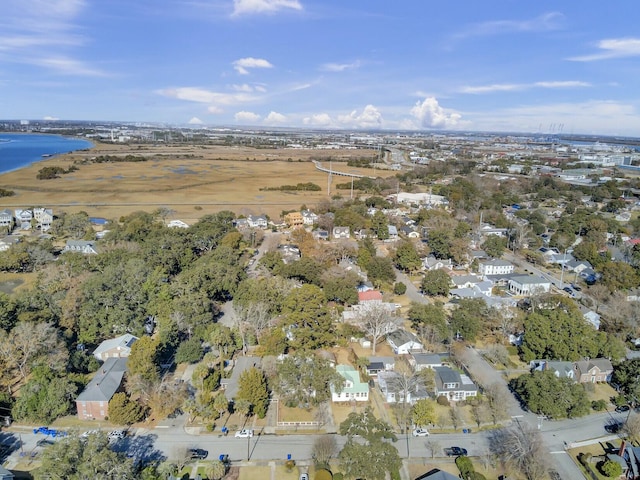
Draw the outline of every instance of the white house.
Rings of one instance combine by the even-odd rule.
[[[253,228],[257,228],[266,229],[268,226],[268,222],[266,216],[262,215],[257,216],[249,215],[246,220],[249,227]]]
[[[84,254],[97,254],[98,252],[95,245],[95,242],[91,241],[83,240],[67,240],[63,252],[78,252]]]
[[[414,351],[423,349],[423,345],[415,335],[405,330],[399,329],[386,336],[387,341],[396,355],[408,354]]]
[[[434,255],[429,255],[422,260],[422,264],[424,269],[428,271],[441,269],[445,268],[452,271],[453,267],[452,262],[450,258],[445,260],[441,259],[437,259]]]
[[[302,210],[301,213],[303,220],[303,224],[306,225],[313,225],[317,222],[318,218],[318,215],[313,212],[309,210]]]
[[[338,226],[333,228],[333,238],[336,239],[346,238],[350,238],[350,228],[348,227],[344,227]]]
[[[124,334],[124,335],[111,339],[103,341],[93,352],[94,357],[99,360],[105,361],[109,358],[124,358],[129,356],[132,346],[139,338],[130,334]]]
[[[479,264],[479,271],[480,275],[499,275],[512,274],[514,271],[514,265],[507,261],[500,259],[492,259],[492,260],[481,262]]]
[[[426,353],[412,353],[408,360],[410,364],[416,372],[429,368],[433,369],[433,368],[443,366],[442,358],[440,354]]]
[[[550,281],[535,275],[519,275],[509,279],[508,286],[511,293],[515,295],[533,295],[543,293],[547,293],[550,291],[551,285]]]
[[[31,210],[25,209],[15,209],[15,216],[16,224],[20,229],[25,230],[30,230],[32,226],[31,221],[33,218],[33,214]]]
[[[434,392],[436,397],[445,396],[448,400],[453,401],[463,400],[467,398],[477,396],[478,392],[478,388],[468,376],[460,373],[446,366],[434,367],[435,375],[435,388]]]
[[[346,380],[343,389],[339,392],[336,391],[332,384],[330,387],[332,402],[367,402],[369,399],[369,386],[367,382],[361,382],[359,372],[353,367],[349,365],[336,365],[336,371]]]
[[[392,403],[405,402],[409,404],[414,404],[417,400],[429,398],[429,394],[421,381],[406,381],[399,373],[392,371],[386,371],[378,373],[377,383],[385,402]]]
[[[38,207],[33,209],[33,216],[37,223],[37,228],[44,232],[48,231],[51,227],[53,220],[53,213],[52,209],[47,209],[42,207]]]

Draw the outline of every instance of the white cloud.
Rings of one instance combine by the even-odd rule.
[[[248,69],[253,68],[273,68],[273,65],[271,63],[264,59],[255,58],[251,57],[245,57],[237,60],[233,62],[234,68],[239,74],[244,75],[250,74]]]
[[[303,8],[298,0],[234,0],[234,8],[233,15],[252,14],[269,13],[273,13],[283,9],[291,9],[301,11]]]
[[[82,62],[70,58],[58,57],[52,57],[48,58],[42,58],[25,60],[24,62],[48,68],[60,74],[82,76],[94,76],[98,77],[109,76],[106,72],[96,69],[86,65]]]
[[[163,96],[176,99],[216,105],[235,105],[255,101],[256,97],[243,92],[235,93],[221,93],[195,87],[178,87],[180,88],[158,90],[157,93]]]
[[[558,12],[550,12],[531,19],[525,20],[502,20],[486,22],[474,25],[466,31],[456,34],[453,38],[464,38],[478,36],[484,36],[523,32],[535,32],[555,30],[560,27],[560,22],[565,16]]]
[[[361,114],[358,114],[356,110],[352,111],[349,115],[338,116],[338,122],[343,125],[354,128],[381,128],[383,123],[383,117],[374,105],[367,105]]]
[[[243,123],[253,123],[257,122],[260,118],[260,115],[257,114],[252,112],[244,111],[239,111],[241,112],[237,112],[234,116],[235,121]]]
[[[55,121],[59,120],[59,118],[51,116],[47,116],[43,117],[43,120],[48,121]]]
[[[201,125],[203,124],[202,120],[197,117],[192,117],[188,122],[188,124],[193,125]]]
[[[550,89],[561,88],[590,87],[591,83],[580,81],[542,81],[525,84],[496,84],[480,86],[469,86],[463,87],[459,90],[461,93],[476,94],[511,91],[520,91],[535,88],[545,88]]]
[[[620,38],[618,39],[605,39],[600,41],[597,46],[600,50],[600,52],[588,55],[573,57],[567,60],[585,62],[627,57],[640,56],[640,38]]]
[[[302,120],[304,125],[326,127],[333,126],[333,121],[329,115],[325,113],[321,113],[319,114],[315,114],[310,117],[306,117]]]
[[[212,105],[208,107],[207,111],[212,114],[220,114],[224,113],[224,110],[218,106]]]
[[[286,116],[282,114],[277,112],[271,111],[267,116],[264,121],[265,124],[273,125],[276,124],[282,124],[286,122],[287,121],[287,117]]]
[[[418,128],[427,128],[446,129],[454,127],[458,124],[461,118],[461,115],[457,113],[447,113],[438,103],[437,99],[433,97],[428,97],[421,103],[419,100],[411,110],[411,114],[418,122]]]
[[[361,62],[359,61],[347,64],[328,63],[321,66],[321,70],[331,72],[341,72],[346,70],[355,69],[361,66]]]
[[[232,87],[235,91],[244,92],[248,93],[256,91],[257,92],[265,93],[267,90],[263,85],[256,85],[243,84],[239,85],[233,85]]]

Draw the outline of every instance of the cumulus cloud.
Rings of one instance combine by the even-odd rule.
[[[271,111],[267,116],[264,121],[264,123],[271,125],[278,124],[282,124],[287,121],[287,117],[286,116],[282,114],[277,112]]]
[[[234,69],[241,75],[246,75],[250,73],[248,69],[257,68],[273,68],[273,65],[271,63],[264,59],[255,58],[251,57],[245,57],[237,60],[233,62]]]
[[[177,87],[179,88],[157,90],[157,93],[163,96],[183,100],[201,103],[206,103],[216,105],[234,105],[251,102],[256,100],[255,96],[243,92],[233,93],[225,93],[217,92],[196,87]]]
[[[328,127],[333,125],[333,121],[329,115],[325,113],[321,113],[319,114],[315,114],[309,117],[303,118],[303,124],[306,125],[313,126]]]
[[[303,8],[298,0],[234,0],[234,8],[233,15],[272,13],[285,9],[289,9],[301,11]]]
[[[224,113],[224,110],[218,106],[212,105],[208,107],[207,111],[212,114],[220,114]]]
[[[199,125],[203,124],[202,120],[197,117],[192,117],[188,122],[188,124],[193,125]]]
[[[257,114],[252,112],[244,111],[239,111],[241,112],[237,112],[234,116],[235,121],[243,123],[253,123],[257,122],[260,118],[260,115]]]
[[[338,116],[338,121],[340,124],[354,128],[380,128],[383,123],[383,117],[374,105],[367,105],[360,114],[355,110],[350,113],[351,114]]]
[[[447,113],[439,104],[436,98],[430,97],[421,102],[419,100],[409,113],[418,121],[418,128],[424,128],[445,129],[455,127],[461,119],[461,115],[456,113]]]
[[[618,39],[605,39],[600,41],[597,46],[600,51],[589,55],[580,56],[569,58],[569,60],[575,61],[586,62],[627,57],[640,56],[640,38],[620,38]]]

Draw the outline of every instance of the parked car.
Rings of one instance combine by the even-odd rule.
[[[309,480],[309,476],[308,473],[301,473],[299,477],[299,480]]]
[[[604,429],[609,433],[613,434],[618,433],[621,429],[623,425],[622,423],[616,422],[605,425]]]
[[[108,439],[111,441],[114,441],[125,438],[126,434],[124,430],[113,430],[115,431],[111,431],[108,435]]]
[[[629,405],[623,405],[616,407],[615,410],[618,413],[625,413],[629,411],[630,409]]]
[[[236,432],[235,435],[236,438],[249,438],[253,436],[253,430],[249,429],[243,429],[241,430]]]
[[[208,455],[208,451],[203,449],[195,448],[194,449],[190,449],[188,450],[188,454],[191,459],[198,459],[202,460],[206,459]]]
[[[413,430],[412,435],[415,437],[419,437],[428,436],[429,434],[428,430],[421,428],[417,428]]]
[[[452,447],[444,449],[446,455],[449,456],[460,456],[467,455],[467,450],[463,448],[455,446],[452,446]]]

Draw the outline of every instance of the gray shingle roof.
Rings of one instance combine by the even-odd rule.
[[[77,398],[77,401],[85,402],[86,401],[109,401],[119,388],[121,384],[123,376],[126,371],[127,358],[109,358],[96,373],[93,378]]]

